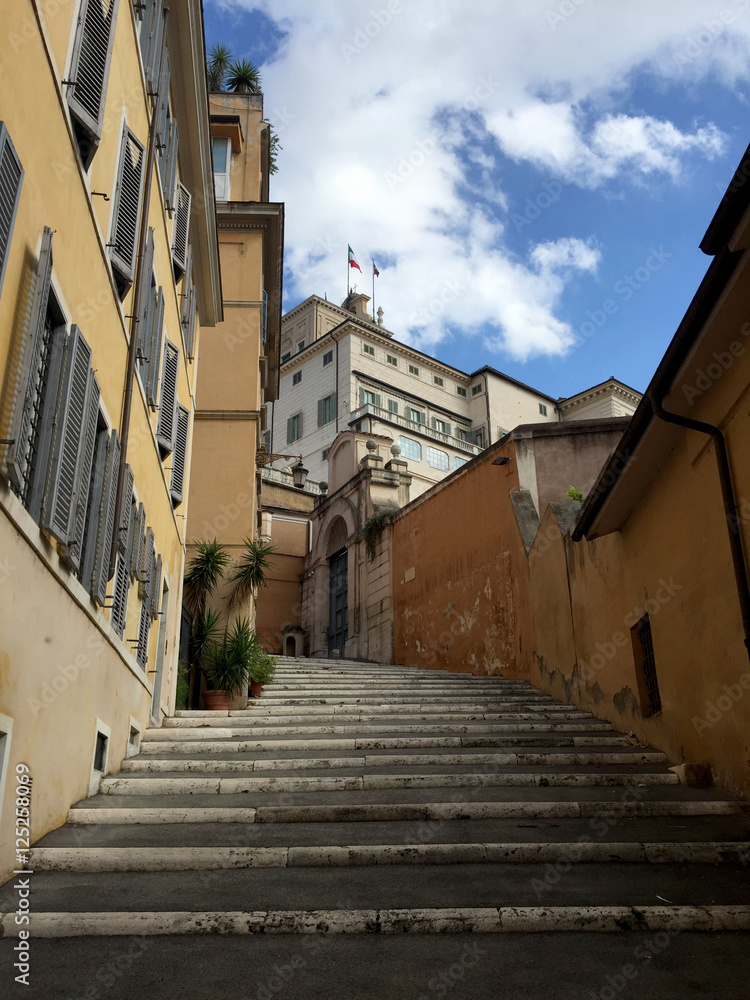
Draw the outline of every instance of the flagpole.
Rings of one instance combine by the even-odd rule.
[[[349,250],[347,250],[347,293],[346,308],[350,307],[349,306],[350,288],[350,270],[351,270],[349,254]]]
[[[373,267],[372,274],[372,284],[373,288],[372,301],[372,313],[373,323],[377,322],[376,321],[375,304],[375,263],[373,258],[372,263]]]

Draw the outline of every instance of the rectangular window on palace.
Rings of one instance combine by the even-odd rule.
[[[424,424],[426,423],[426,417],[425,413],[411,407],[407,407],[405,413],[407,419],[415,423]]]
[[[332,363],[334,354],[333,350],[326,352],[323,356],[323,366],[326,366]]]
[[[454,471],[457,470],[467,463],[467,460],[456,456],[454,458]]]
[[[394,414],[398,414],[399,410],[399,406],[397,401],[390,399],[388,401],[388,411]]]
[[[456,387],[457,394],[462,397],[467,397],[467,391],[465,387],[458,385]]]
[[[420,376],[420,370],[418,366],[409,363],[409,374],[416,376]]]
[[[318,401],[318,427],[322,426],[333,421],[336,415],[336,394],[332,394]]]
[[[283,363],[287,361],[292,357],[291,352],[288,352],[281,356],[281,363]]]
[[[547,414],[547,406],[544,404],[539,403],[539,411],[541,415],[546,416]]]
[[[434,382],[435,385],[439,387],[444,387],[444,380],[442,377],[438,376],[434,376],[433,378]]]
[[[447,435],[450,434],[450,425],[446,422],[437,418],[433,418],[432,422],[433,424],[433,429],[439,433]]]
[[[421,461],[422,457],[422,448],[419,442],[403,436],[399,436],[398,443],[401,449],[402,457],[405,459],[415,461]]]
[[[428,446],[427,449],[427,464],[431,467],[443,471],[449,471],[450,468],[449,457],[447,453],[441,450]]]
[[[303,340],[299,341],[297,345],[297,352],[300,352],[305,348],[306,342],[303,338]]]
[[[230,139],[222,137],[212,138],[213,171],[216,201],[230,201],[230,170],[231,160]]]
[[[300,439],[302,435],[302,415],[300,413],[290,417],[287,421],[287,444],[290,444]]]
[[[475,396],[479,394],[483,391],[483,385],[484,384],[480,383],[472,387],[472,395]]]
[[[395,367],[398,367],[398,357],[393,355],[389,354],[387,356],[387,363]]]
[[[298,371],[293,374],[292,385],[296,385],[302,382],[302,371]]]
[[[362,348],[363,348],[363,353],[374,357],[376,352],[374,346],[369,344],[363,343]]]

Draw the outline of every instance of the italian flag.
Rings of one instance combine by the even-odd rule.
[[[348,260],[350,268],[355,268],[361,272],[361,269],[355,258],[354,252],[349,244],[348,249]]]

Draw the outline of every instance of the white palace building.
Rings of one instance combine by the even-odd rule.
[[[313,294],[285,315],[282,320],[280,390],[264,437],[267,450],[276,454],[300,455],[312,481],[328,480],[327,452],[340,432],[354,430],[391,438],[399,447],[412,475],[411,499],[417,497],[509,431],[524,424],[630,416],[641,398],[639,393],[613,378],[571,397],[557,400],[487,366],[469,374],[428,356],[397,340],[383,325],[382,308],[375,323],[367,310],[369,296],[353,292],[340,307]],[[283,459],[275,463],[279,469],[291,463]]]

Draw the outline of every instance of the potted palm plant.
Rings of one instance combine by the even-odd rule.
[[[237,618],[230,629],[226,628],[222,641],[210,643],[205,653],[205,675],[211,687],[203,693],[204,702],[208,710],[229,709],[231,697],[247,691],[256,640],[248,618]]]

